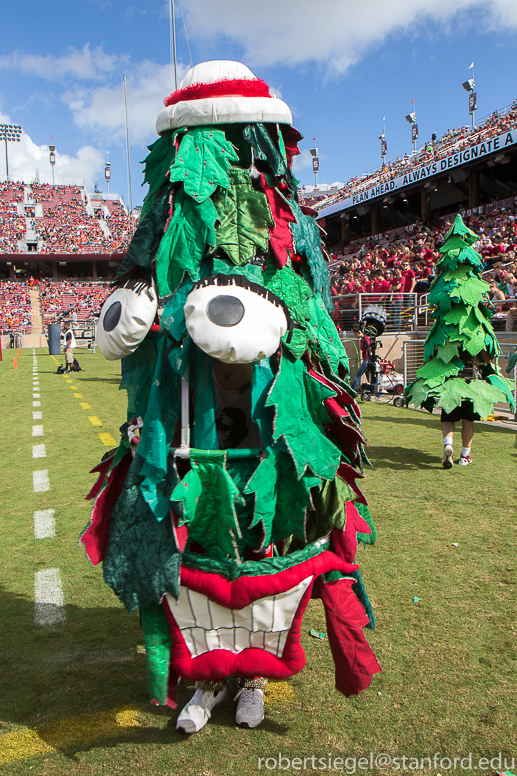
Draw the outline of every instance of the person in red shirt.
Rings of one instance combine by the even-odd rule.
[[[373,304],[380,304],[384,299],[386,294],[390,289],[390,285],[385,279],[382,270],[376,270],[369,284],[369,292],[375,294],[382,294],[379,296],[371,296],[368,301]]]
[[[402,276],[405,282],[404,289],[404,293],[407,294],[413,293],[414,288],[416,284],[416,274],[410,267],[409,261],[405,260],[402,266]]]
[[[370,355],[370,338],[365,335],[360,327],[360,324],[354,324],[354,335],[360,339],[361,363],[355,374],[351,384],[352,389],[356,391],[359,386],[361,378],[366,372]]]
[[[400,330],[401,326],[401,313],[403,301],[403,293],[405,282],[400,268],[396,267],[393,272],[393,276],[390,281],[390,286],[391,296],[390,298],[393,315],[393,319],[394,325],[397,330]]]

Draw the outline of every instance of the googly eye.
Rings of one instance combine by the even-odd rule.
[[[188,295],[184,308],[187,329],[192,339],[198,347],[209,355],[227,363],[249,363],[269,357],[278,349],[282,336],[286,333],[288,325],[286,315],[283,308],[262,295],[249,288],[228,284],[221,286],[214,282],[201,287],[196,288]]]
[[[133,288],[124,287],[119,288],[107,299],[102,308],[97,328],[96,341],[104,357],[109,360],[121,359],[133,352],[143,340],[147,334],[155,318],[157,309],[157,297],[148,281],[137,282],[131,281]]]

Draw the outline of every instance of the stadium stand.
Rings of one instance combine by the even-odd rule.
[[[74,311],[76,312],[78,324],[93,320],[98,314],[105,299],[110,293],[109,283],[97,282],[87,282],[65,281],[58,283],[40,283],[41,307],[44,322],[54,322]]]
[[[474,129],[464,126],[447,132],[437,140],[427,143],[415,153],[410,156],[406,154],[389,162],[385,166],[351,179],[337,192],[329,195],[312,191],[299,191],[306,205],[318,210],[365,191],[382,183],[386,183],[422,165],[441,160],[452,153],[456,153],[517,127],[517,99],[512,105],[494,113],[486,118]]]

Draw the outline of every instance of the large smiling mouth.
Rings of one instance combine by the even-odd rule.
[[[272,596],[261,598],[239,609],[229,609],[215,602],[204,595],[184,586],[180,586],[180,596],[177,603],[170,594],[166,595],[168,607],[177,623],[192,659],[212,650],[224,649],[237,654],[248,648],[258,648],[281,658],[293,620],[303,595],[312,581],[314,575],[310,575],[290,589]]]

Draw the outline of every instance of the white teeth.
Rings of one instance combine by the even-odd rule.
[[[270,597],[264,597],[241,609],[229,609],[214,602],[204,595],[180,586],[180,601],[176,602],[168,593],[166,597],[168,605],[181,631],[192,658],[215,649],[225,649],[237,654],[245,649],[252,647],[260,648],[277,656],[282,655],[290,628],[301,599],[312,579],[311,575],[289,590]]]

